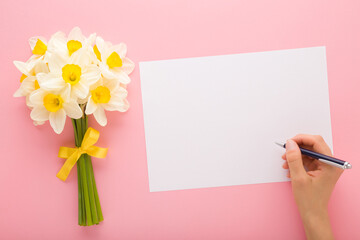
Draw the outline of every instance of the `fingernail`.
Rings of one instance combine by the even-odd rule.
[[[286,150],[291,150],[296,149],[297,145],[294,141],[290,139],[291,140],[287,140],[286,145]]]

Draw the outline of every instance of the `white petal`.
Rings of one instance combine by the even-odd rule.
[[[63,89],[66,85],[66,83],[63,79],[62,77],[57,74],[51,73],[40,73],[36,76],[40,86],[42,88],[45,90],[50,91],[55,90],[59,90]]]
[[[105,126],[107,124],[107,120],[104,109],[100,106],[98,106],[96,110],[93,114],[96,120],[101,126]]]
[[[129,75],[134,69],[135,67],[134,61],[133,63],[129,58],[125,57],[126,58],[122,59],[122,64],[123,64],[121,68],[121,70],[122,70],[127,74]]]
[[[78,104],[86,104],[88,100],[89,96],[85,97],[87,98],[80,99],[78,98],[77,100]]]
[[[85,113],[88,115],[92,114],[96,111],[97,107],[97,104],[93,101],[91,97],[90,97],[88,101],[86,106]]]
[[[112,92],[115,91],[119,86],[119,82],[115,79],[103,79],[103,85],[109,89],[111,93]]]
[[[30,69],[34,68],[36,64],[38,64],[39,61],[42,61],[42,56],[36,55],[32,55],[26,62],[26,64],[29,66],[26,68]]]
[[[52,53],[50,51],[46,51],[45,55],[43,56],[41,56],[43,57],[38,59],[41,61],[45,61],[43,62],[48,63],[51,59]]]
[[[85,41],[85,44],[91,46],[93,46],[95,42],[96,37],[96,33],[91,34]]]
[[[123,102],[124,104],[117,109],[117,111],[124,112],[126,112],[130,107],[129,103],[126,98],[125,100],[124,98]]]
[[[66,113],[64,109],[61,109],[56,112],[51,112],[49,115],[50,124],[51,126],[57,134],[59,134],[63,131],[66,119]]]
[[[112,47],[113,45],[111,42],[107,41],[105,41],[105,45],[107,49],[108,47],[108,49]]]
[[[49,69],[47,65],[44,61],[40,61],[35,65],[34,69],[34,73],[36,74],[39,73],[48,73],[49,71]]]
[[[24,74],[28,76],[29,75],[30,75],[28,67],[26,63],[19,61],[13,61],[14,64],[19,71]]]
[[[127,111],[128,107],[127,109],[123,101],[119,102],[120,101],[114,102],[116,101],[112,102],[109,101],[108,103],[103,106],[107,111],[118,111],[123,112]]]
[[[45,107],[41,105],[37,106],[35,106],[32,110],[30,116],[32,120],[37,121],[45,121],[49,120],[49,111],[47,111]]]
[[[25,95],[22,95],[22,89],[20,88],[18,89],[17,89],[15,93],[14,92],[13,97],[22,97]]]
[[[67,49],[67,39],[64,32],[59,31],[52,35],[49,41],[48,48],[49,51],[54,52],[62,52],[60,53],[65,54],[68,52]]]
[[[70,60],[71,63],[78,65],[81,67],[82,67],[86,66],[90,64],[92,60],[91,56],[88,51],[85,51],[88,49],[82,48],[78,50],[71,55]]]
[[[112,51],[114,51],[118,53],[121,59],[125,58],[127,50],[127,47],[125,43],[122,43],[115,45],[110,48],[112,53]]]
[[[71,85],[69,84],[68,83],[61,93],[61,97],[65,102],[69,102],[70,101],[71,93]]]
[[[42,125],[46,122],[44,121],[33,121],[34,126],[37,126]]]
[[[33,50],[36,44],[38,38],[36,37],[31,37],[29,40],[29,44],[31,48],[31,50]]]
[[[67,115],[71,118],[78,119],[82,117],[83,115],[83,113],[81,109],[77,103],[76,101],[69,101],[71,102],[63,103],[63,107],[66,112]]]
[[[74,27],[70,32],[68,36],[68,40],[76,40],[82,42],[83,42],[85,38],[82,33],[80,28],[78,27]]]
[[[22,89],[22,95],[25,96],[29,95],[29,94],[35,90],[35,83],[36,77],[32,76],[28,76],[30,77],[25,78],[21,84],[20,88]]]
[[[93,50],[88,50],[88,53],[90,57],[90,64],[98,65],[100,61],[98,59],[96,55]]]
[[[127,97],[128,93],[126,89],[122,87],[120,87],[116,88],[112,93],[111,91],[111,96],[113,97],[117,97],[123,99],[125,99]]]
[[[116,76],[120,83],[127,84],[128,84],[132,81],[131,80],[128,75],[124,72],[120,71],[121,72],[116,72]]]
[[[109,68],[106,64],[102,63],[100,63],[100,67],[99,65],[102,74],[105,78],[110,79],[115,79],[117,78],[115,74],[109,70]]]
[[[37,36],[35,37],[31,37],[29,40],[29,44],[31,48],[31,50],[33,50],[36,44],[38,39],[39,39],[45,44],[47,44],[47,42],[45,38],[41,36]]]
[[[26,105],[31,109],[32,109],[36,106],[31,102],[30,103],[29,97],[30,99],[30,95],[29,95],[27,96],[26,97]]]
[[[81,78],[85,80],[88,84],[89,85],[91,85],[95,83],[99,80],[101,76],[101,72],[99,68],[96,66],[89,66],[84,69],[84,73],[82,73]]]
[[[104,55],[106,50],[105,47],[106,49],[105,43],[103,39],[104,38],[102,38],[98,36],[96,39],[96,45],[101,55],[101,56],[103,60],[103,55]]]
[[[46,92],[41,89],[36,89],[38,90],[33,91],[30,95],[29,99],[32,104],[37,105],[43,105],[43,100],[46,93]]]
[[[103,84],[103,79],[101,76],[100,79],[96,82],[94,84],[90,85],[90,91],[94,90],[95,89],[99,86],[102,86]],[[112,81],[118,81],[116,79]]]
[[[67,63],[65,56],[56,53],[52,53],[50,57],[49,58],[48,64],[50,72],[53,73],[57,73],[62,74],[62,70],[63,66]]]
[[[104,108],[109,111],[113,111],[126,112],[129,108],[129,104],[127,100],[126,99],[122,99],[118,98],[118,99],[112,97],[110,101],[106,104],[104,104]]]
[[[71,87],[71,95],[72,97],[76,97],[82,99],[86,98],[89,92],[89,87],[83,83],[84,82],[80,80],[79,82]]]

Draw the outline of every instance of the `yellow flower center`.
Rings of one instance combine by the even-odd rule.
[[[79,82],[80,80],[81,73],[81,69],[80,66],[73,64],[66,64],[62,69],[62,76],[65,82],[70,84],[73,85]]]
[[[59,95],[52,94],[50,93],[45,96],[43,100],[43,103],[46,109],[51,112],[56,112],[62,108],[63,100]]]
[[[20,78],[20,82],[21,84],[26,77],[27,79],[27,75],[23,74],[22,75]]]
[[[69,53],[70,56],[76,51],[82,47],[82,43],[79,41],[75,40],[71,40],[67,42],[67,46]]]
[[[39,84],[37,80],[35,80],[34,85],[35,86],[35,90],[39,89],[40,88]]]
[[[99,61],[101,61],[101,55],[96,45],[94,45],[93,49],[96,56]]]
[[[110,91],[107,87],[103,86],[98,86],[95,90],[91,91],[93,101],[96,103],[107,103],[109,102],[111,97],[110,92]]]
[[[39,39],[38,39],[34,48],[32,52],[33,54],[40,55],[44,55],[47,50],[47,46]]]
[[[122,61],[119,55],[115,52],[114,52],[108,57],[106,62],[109,67],[112,68],[117,67],[121,67],[122,65]]]

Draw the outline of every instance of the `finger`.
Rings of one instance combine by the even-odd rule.
[[[314,170],[314,160],[303,156],[303,163],[305,168],[309,171]]]
[[[304,167],[308,170],[314,170],[318,168],[318,161],[315,161],[315,159],[311,157],[303,155],[302,156]],[[285,162],[283,165],[284,170],[289,168],[287,162]],[[286,155],[287,154],[283,154],[282,157],[282,159],[286,161]]]
[[[289,171],[287,174],[288,179],[289,178],[291,178],[291,175]]]
[[[302,155],[303,159],[310,160],[311,161],[316,159],[305,155]]]
[[[303,159],[306,158],[307,159],[314,160],[316,159],[305,155],[302,155]],[[285,153],[280,157],[284,160],[286,160],[286,153]]]
[[[310,172],[311,171],[312,171],[320,169],[319,166],[320,166],[319,163],[322,163],[318,161],[318,160],[310,158],[306,158],[308,159],[304,160],[304,164]]]
[[[323,154],[330,155],[331,157],[332,154],[330,149],[322,137],[318,135],[311,135],[303,134],[299,134],[292,138],[299,146],[318,152]]]
[[[300,177],[306,175],[306,172],[303,165],[302,156],[299,148],[297,144],[297,143],[290,139],[290,140],[287,141],[286,146],[286,157],[289,167],[290,170],[293,177]]]
[[[285,169],[289,169],[288,163],[286,162],[281,166]]]
[[[298,145],[303,145],[307,146],[312,147],[320,140],[315,138],[318,138],[314,135],[304,134],[299,134],[294,137],[290,139],[294,140]]]
[[[309,173],[307,174],[313,177],[316,177],[320,175],[321,173],[321,171],[319,170],[313,170],[315,171],[310,171],[306,172]]]

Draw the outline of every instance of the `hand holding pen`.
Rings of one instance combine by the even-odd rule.
[[[328,202],[334,187],[337,181],[344,170],[338,167],[316,160],[313,158],[302,154],[299,146],[305,149],[328,156],[333,157],[330,149],[322,137],[318,136],[300,134],[287,141],[286,146],[286,153],[281,157],[286,161],[282,167],[291,171],[287,174],[291,180],[293,193],[303,222],[306,234],[308,239],[333,239],[327,208]]]
[[[343,169],[351,169],[352,167],[352,165],[348,162],[341,160],[337,158],[312,151],[308,149],[300,147],[301,154],[311,158],[316,159],[324,163]],[[286,144],[282,144],[277,142],[274,143],[281,147],[286,148]]]

